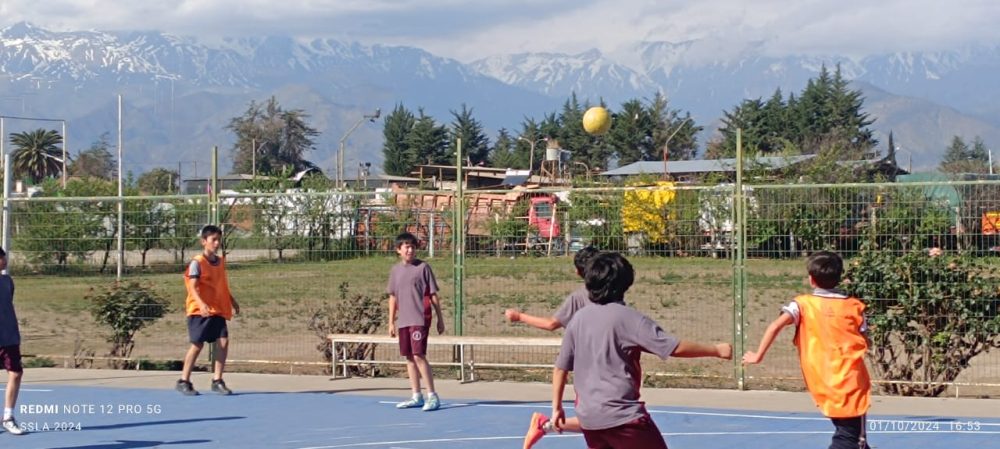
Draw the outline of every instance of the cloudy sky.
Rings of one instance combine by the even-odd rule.
[[[597,48],[608,53],[640,40],[678,42],[698,39],[707,53],[735,53],[751,44],[770,54],[835,54],[855,56],[891,51],[955,49],[968,44],[999,45],[1000,37],[1000,0],[611,0],[128,0],[0,0],[0,28],[24,20],[52,30],[154,30],[206,39],[263,34],[289,35],[302,38],[329,37],[360,42],[412,45],[466,62],[490,55],[531,51],[576,52]]]

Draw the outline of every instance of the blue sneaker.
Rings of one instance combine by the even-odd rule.
[[[422,395],[416,394],[411,399],[396,404],[396,409],[401,409],[421,407],[425,405]]]
[[[435,393],[430,393],[426,402],[421,409],[424,411],[432,411],[436,410],[440,408],[440,401],[438,395]]]

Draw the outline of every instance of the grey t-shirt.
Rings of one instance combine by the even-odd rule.
[[[393,266],[390,273],[386,292],[396,297],[398,306],[397,327],[420,326],[425,326],[424,304],[423,299],[425,295],[432,295],[438,293],[438,286],[430,265],[416,258],[411,264],[400,262]]]
[[[575,410],[583,429],[596,430],[612,428],[632,421],[646,415],[644,404],[639,398],[641,381],[641,368],[639,361],[641,352],[648,352],[664,359],[670,356],[680,342],[677,338],[668,334],[655,322],[636,310],[621,303],[611,303],[606,305],[592,304],[579,311],[567,327],[555,366],[561,369],[574,372],[574,386],[579,400]]]
[[[553,316],[563,327],[567,327],[576,313],[584,307],[592,303],[589,299],[589,294],[585,286],[581,286],[565,298],[563,302]]]
[[[20,345],[21,339],[18,323],[13,303],[14,291],[14,284],[12,278],[8,275],[0,275],[0,346],[5,346]]]

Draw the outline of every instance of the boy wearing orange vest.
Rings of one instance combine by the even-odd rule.
[[[834,252],[820,251],[809,257],[807,263],[810,283],[814,290],[812,294],[798,296],[782,310],[782,314],[767,327],[757,352],[749,351],[743,357],[743,364],[759,364],[779,332],[787,326],[794,325],[796,330],[794,342],[798,349],[800,363],[806,385],[820,411],[832,420],[835,430],[829,449],[868,449],[865,416],[870,406],[871,381],[863,359],[867,350],[867,325],[864,315],[865,306],[862,301],[836,290],[844,270],[842,258]]]
[[[231,392],[225,384],[222,378],[228,351],[228,330],[226,321],[232,319],[234,312],[239,313],[240,308],[230,291],[223,257],[217,253],[221,244],[222,230],[215,225],[207,225],[201,230],[200,238],[204,253],[194,257],[184,274],[187,293],[186,306],[188,332],[191,345],[185,357],[181,380],[177,380],[176,389],[184,395],[197,395],[190,381],[192,368],[205,343],[218,342],[211,391],[228,396]]]

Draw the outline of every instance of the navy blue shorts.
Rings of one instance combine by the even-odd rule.
[[[220,316],[213,316],[205,317],[198,315],[187,317],[187,321],[190,343],[210,343],[214,342],[220,338],[228,338],[228,331],[226,319]]]
[[[0,347],[0,365],[6,370],[10,372],[23,372],[22,358],[19,345],[11,345],[9,346],[4,346]]]

